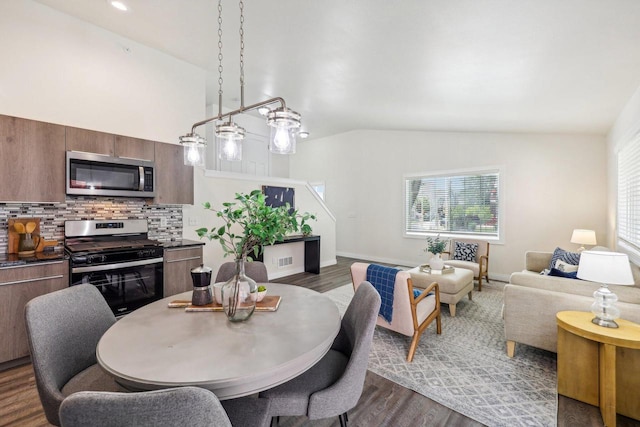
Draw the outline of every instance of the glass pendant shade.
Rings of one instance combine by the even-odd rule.
[[[244,138],[245,130],[233,123],[226,123],[221,125],[216,126],[216,133],[218,157],[223,160],[232,161],[242,161],[242,141]]]
[[[179,138],[180,143],[183,145],[184,158],[183,160],[185,165],[204,167],[205,165],[205,156],[206,140],[202,137],[195,133],[191,133]]]
[[[268,113],[267,119],[267,123],[271,128],[271,133],[270,137],[269,150],[274,153],[281,154],[294,154],[296,151],[296,139],[298,131],[301,125],[300,120],[300,115],[294,111],[284,108],[279,108]]]

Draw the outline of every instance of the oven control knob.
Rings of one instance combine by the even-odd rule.
[[[151,250],[147,249],[146,250],[142,250],[138,251],[138,256],[139,258],[148,257],[153,254],[152,253]]]
[[[87,264],[105,262],[106,260],[106,256],[104,255],[92,255],[88,257],[86,262]]]

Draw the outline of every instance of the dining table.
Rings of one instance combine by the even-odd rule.
[[[275,283],[264,283],[270,295],[281,296],[280,303],[276,311],[256,311],[248,320],[241,322],[230,322],[222,311],[187,311],[183,308],[169,308],[169,302],[177,300],[191,300],[191,291],[167,297],[140,308],[118,320],[99,340],[96,351],[98,363],[124,387],[135,392],[181,386],[198,386],[211,390],[222,400],[246,396],[274,387],[300,375],[315,364],[327,353],[340,329],[341,321],[340,314],[334,302],[324,294],[299,286]]]

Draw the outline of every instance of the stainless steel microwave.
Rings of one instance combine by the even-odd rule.
[[[66,151],[66,194],[71,195],[135,197],[152,198],[156,196],[154,162],[136,159],[112,157],[98,154],[73,151]]]

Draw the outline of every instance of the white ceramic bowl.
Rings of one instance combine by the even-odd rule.
[[[267,290],[259,292],[257,292],[257,297],[256,301],[259,302],[263,300],[267,293]]]

